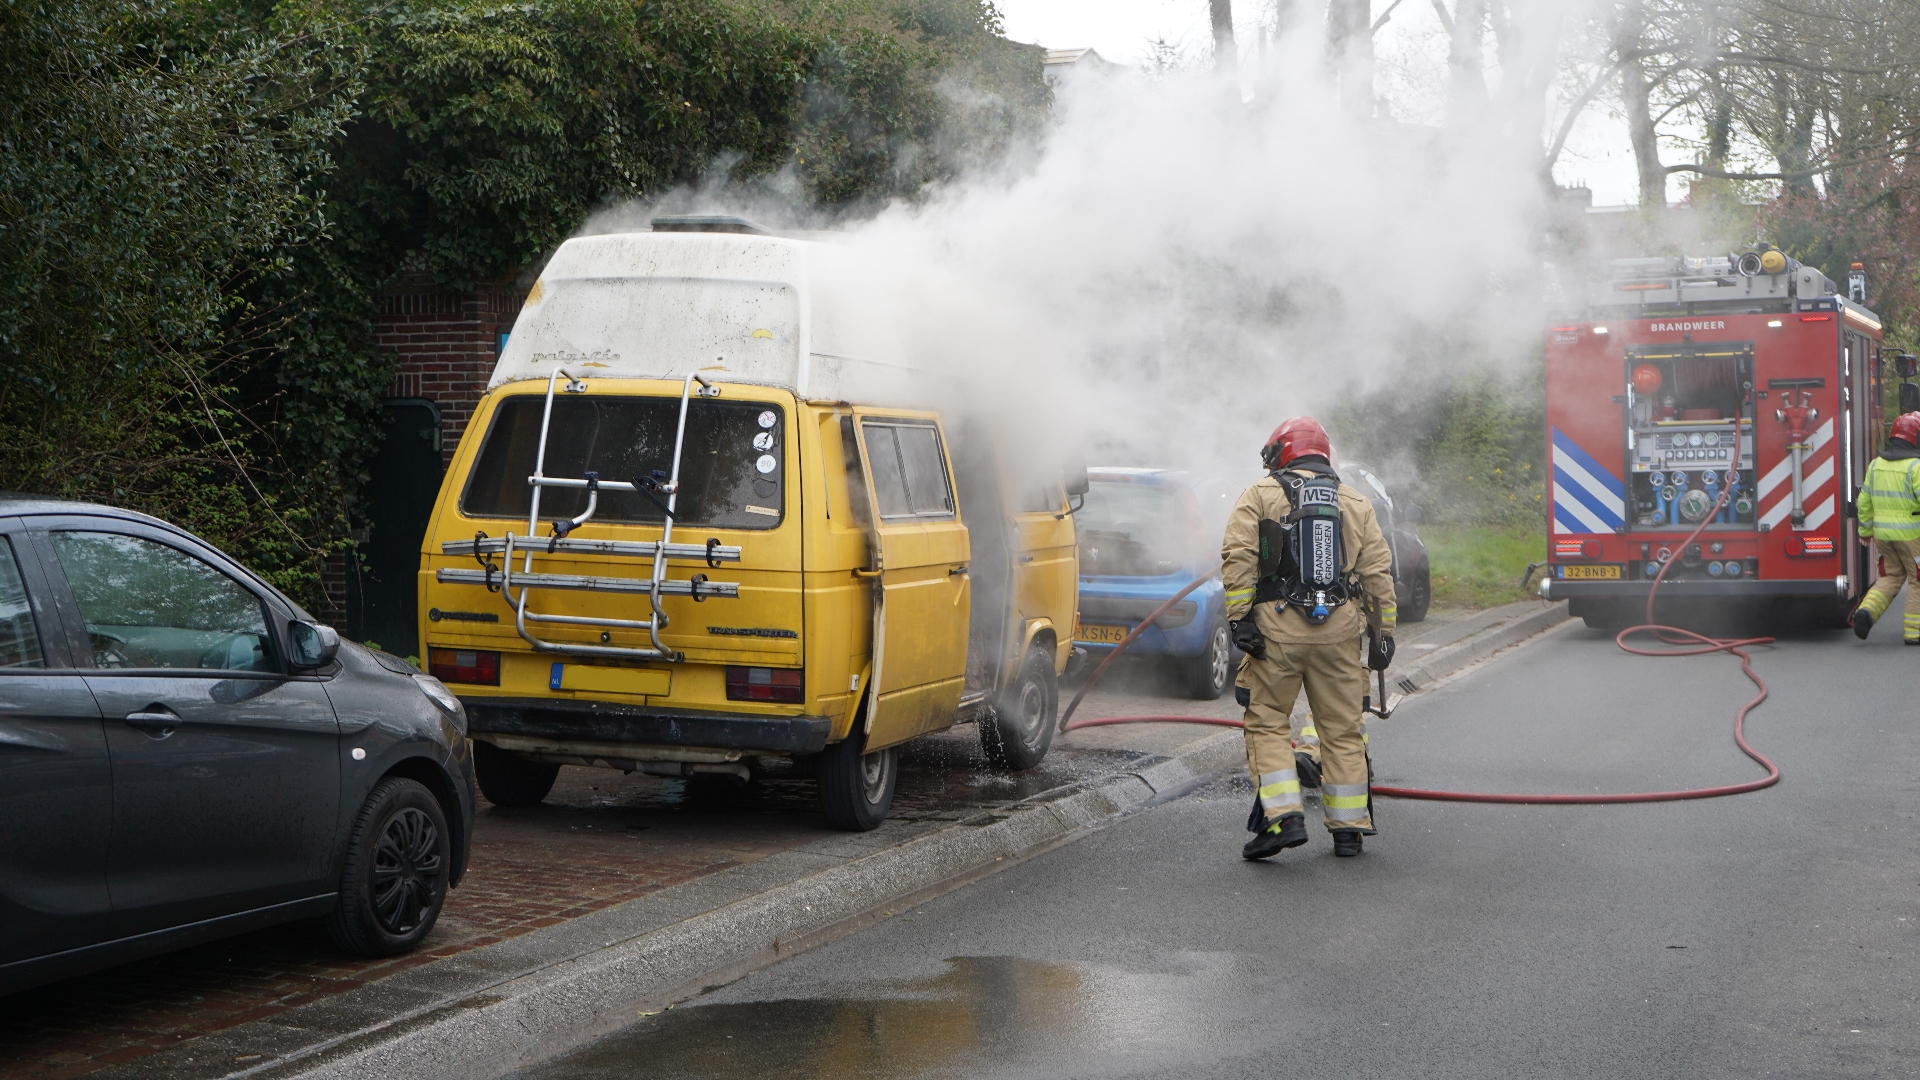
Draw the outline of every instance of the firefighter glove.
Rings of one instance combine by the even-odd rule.
[[[1389,667],[1394,657],[1395,645],[1392,633],[1381,632],[1370,637],[1367,665],[1370,670],[1383,671]]]
[[[1266,655],[1266,641],[1253,618],[1250,614],[1247,618],[1231,621],[1230,628],[1233,643],[1243,652],[1258,659],[1264,659]]]

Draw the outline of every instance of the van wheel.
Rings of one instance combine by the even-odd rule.
[[[871,831],[880,825],[888,813],[898,780],[899,764],[898,746],[861,754],[865,739],[857,732],[851,732],[847,738],[826,748],[818,757],[817,769],[819,800],[826,820],[832,827],[845,831]]]
[[[1201,654],[1186,661],[1186,685],[1189,696],[1198,700],[1216,700],[1224,693],[1233,676],[1231,640],[1226,622],[1222,617],[1215,624],[1210,632],[1206,647]]]
[[[559,765],[532,761],[483,741],[473,742],[475,757],[474,763],[477,784],[487,799],[497,807],[515,807],[535,805],[544,800],[556,781]]]
[[[375,787],[352,825],[338,891],[337,906],[326,922],[331,938],[342,949],[363,956],[390,956],[414,950],[430,931],[444,903],[451,865],[449,833],[444,811],[427,787],[410,779],[390,777]]]
[[[990,763],[1001,770],[1018,771],[1029,769],[1039,764],[1050,748],[1055,732],[1058,699],[1057,682],[1049,650],[1043,646],[1029,650],[1017,679],[1000,697],[990,712],[982,717],[978,725],[983,750]]]

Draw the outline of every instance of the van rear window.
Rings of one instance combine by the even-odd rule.
[[[676,525],[768,530],[780,525],[784,503],[784,421],[781,409],[772,403],[698,400],[689,403]],[[547,477],[579,479],[591,469],[604,481],[633,481],[657,473],[663,480],[671,470],[680,399],[621,396],[556,396],[543,469]],[[462,499],[462,512],[471,517],[526,518],[532,491],[526,480],[533,473],[545,400],[544,394],[511,397],[499,405]],[[659,524],[665,516],[643,494],[602,491],[594,521]],[[546,488],[541,501],[542,521],[577,516],[586,506],[585,491]]]

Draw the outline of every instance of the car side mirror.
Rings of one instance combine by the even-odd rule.
[[[1072,498],[1086,495],[1090,489],[1090,482],[1085,461],[1078,461],[1063,467],[1063,484],[1066,495]]]
[[[1420,523],[1423,519],[1423,512],[1420,506],[1414,503],[1408,503],[1399,509],[1398,514],[1399,519],[1404,522],[1414,524]]]
[[[326,665],[335,658],[340,644],[340,638],[336,630],[329,626],[296,621],[289,625],[290,663],[294,668],[303,669],[317,668]]]
[[[1903,414],[1920,410],[1920,384],[1904,382],[1898,386],[1898,395],[1899,411]]]

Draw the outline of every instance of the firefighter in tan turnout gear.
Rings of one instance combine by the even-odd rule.
[[[1227,611],[1235,643],[1247,654],[1236,680],[1236,696],[1245,709],[1245,741],[1257,800],[1247,827],[1256,834],[1242,852],[1247,859],[1265,858],[1307,842],[1299,767],[1290,732],[1289,714],[1304,685],[1319,740],[1319,787],[1336,856],[1359,855],[1364,834],[1373,833],[1362,706],[1369,670],[1383,670],[1391,662],[1396,611],[1389,549],[1369,502],[1340,481],[1331,465],[1329,437],[1318,422],[1302,416],[1282,423],[1268,440],[1261,458],[1270,473],[1245,490],[1228,521],[1222,552]]]

